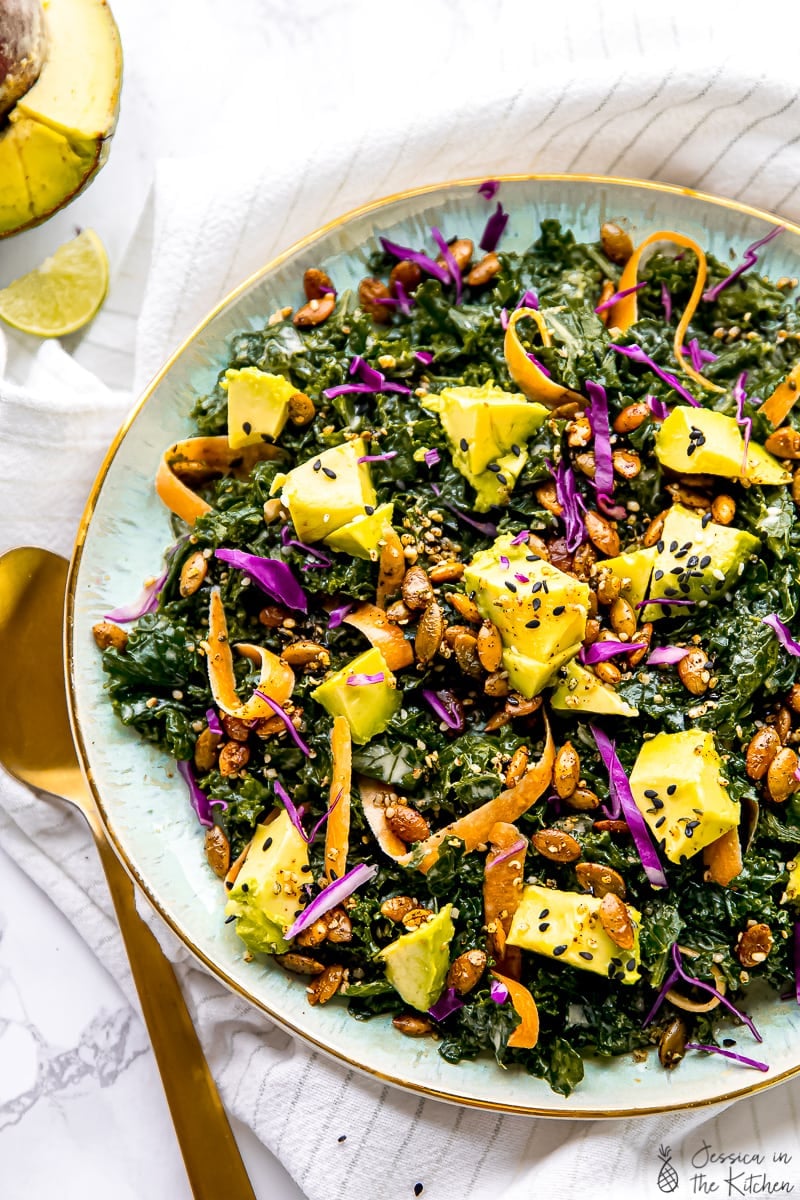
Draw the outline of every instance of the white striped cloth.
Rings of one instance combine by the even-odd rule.
[[[32,353],[21,339],[10,339],[6,383],[0,383],[0,504],[3,546],[31,541],[67,551],[82,501],[126,398],[103,385],[124,382],[103,372],[101,351],[134,354],[137,389],[219,296],[292,240],[360,202],[422,183],[503,172],[589,172],[655,178],[728,195],[799,219],[800,207],[800,99],[796,93],[796,15],[788,3],[740,18],[728,4],[673,4],[655,13],[625,0],[611,6],[409,0],[402,7],[355,0],[243,0],[222,12],[211,0],[117,0],[127,59],[125,146],[139,184],[155,168],[153,228],[147,217],[118,261],[109,304],[122,310],[101,346],[76,348],[77,364],[57,345]],[[424,1100],[347,1071],[266,1023],[174,948],[214,1073],[227,1105],[273,1150],[312,1200],[406,1199],[419,1181],[434,1200],[548,1197],[659,1196],[657,1147],[669,1144],[681,1178],[677,1195],[692,1195],[692,1149],[703,1144],[770,1154],[794,1146],[800,1085],[794,1082],[721,1113],[705,1111],[630,1122],[572,1124],[490,1114]],[[115,977],[132,991],[99,873],[77,819],[54,826],[18,785],[0,779],[0,842],[54,897]],[[115,214],[92,212],[91,191],[85,204],[91,221],[108,240]],[[146,271],[146,286],[133,344],[132,306]],[[181,53],[184,30],[190,28],[192,66]],[[41,484],[57,478],[59,502]],[[127,231],[136,223],[121,201]],[[144,190],[130,184],[137,205]]]

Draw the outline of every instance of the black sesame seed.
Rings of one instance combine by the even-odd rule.
[[[300,866],[300,871],[304,873],[311,872],[312,868],[310,864],[307,863]]]
[[[579,951],[579,956],[586,961],[592,961],[593,957],[593,953],[586,951]]]
[[[697,447],[695,443],[691,442],[689,445],[686,452],[688,457],[691,457],[694,453]]]
[[[565,605],[559,605],[553,608],[553,616],[559,616],[565,612]]]
[[[314,462],[313,466],[313,470],[316,472],[320,471],[322,467],[321,461],[319,459]]]
[[[233,887],[234,885],[233,881],[226,881],[225,884],[226,889],[230,891]]]
[[[661,828],[666,821],[666,817],[662,815],[655,823],[655,828]]]
[[[247,893],[249,890],[249,885],[246,882],[242,883],[241,888],[242,892]]]
[[[655,789],[650,789],[645,790],[643,794],[648,799],[652,799],[656,798],[658,793]]]
[[[371,505],[365,505],[365,513],[369,516],[373,515],[375,511],[375,507]]]
[[[538,596],[533,599],[533,608],[534,612],[538,611],[541,606],[541,600]]]
[[[550,911],[547,907],[541,911],[539,915],[539,919],[542,920],[550,915]]]
[[[526,623],[525,628],[531,629],[535,629],[540,628],[541,621],[535,618]]]
[[[656,797],[653,797],[653,807],[655,811],[658,811],[664,807],[664,802],[660,799]]]
[[[723,1047],[729,1048],[735,1045],[736,1043],[735,1039],[731,1038],[724,1038],[722,1041]]]
[[[466,438],[461,438],[459,445],[462,452],[466,452],[469,448],[469,444]]]
[[[672,540],[670,544],[669,549],[670,553],[674,554],[678,550],[679,544],[676,540]]]
[[[266,838],[266,839],[263,845],[263,851],[267,851],[273,843],[273,838],[270,836]]]
[[[422,1193],[424,1189],[423,1183],[419,1182],[414,1185],[414,1196],[419,1197]]]
[[[667,795],[671,796],[674,795],[677,789],[677,784],[672,784],[667,787],[666,792],[667,790]]]
[[[658,553],[663,553],[665,548],[665,544],[663,540],[659,540],[657,544],[657,549]]]
[[[711,555],[704,555],[699,561],[699,565],[701,569],[705,569],[710,565],[711,561]]]
[[[237,914],[235,913],[225,918],[224,924],[228,924],[237,919]]]
[[[629,972],[633,972],[636,968],[636,963],[635,959],[629,959],[626,964],[626,968]]]
[[[327,467],[322,467],[323,473],[327,478],[332,479],[337,479],[336,473],[332,469]]]
[[[540,932],[545,932],[549,927],[549,922],[542,922],[538,927]]]
[[[494,462],[487,463],[487,469],[492,472],[498,474],[501,469],[498,463]]]
[[[344,1142],[346,1139],[347,1135],[343,1135],[345,1134],[339,1136],[337,1140],[340,1144]]]
[[[242,427],[245,434],[248,435],[252,432],[252,424],[247,421],[243,423]]]
[[[663,578],[665,572],[661,569],[657,569],[654,574],[654,579],[657,581]]]
[[[530,554],[525,556],[525,561],[530,562],[535,562],[539,561],[538,556],[534,554]]]
[[[694,830],[701,824],[699,820],[694,821],[689,821],[686,823],[685,830],[686,836],[690,838],[693,837]]]
[[[701,519],[701,527],[705,529],[712,519],[712,514],[710,510],[703,515]]]
[[[552,952],[555,957],[560,956],[566,952],[567,948],[567,944],[563,944],[555,947]]]
[[[507,484],[507,479],[505,475],[501,473],[497,473],[497,479],[500,484],[504,486]]]
[[[686,564],[687,568],[693,568],[697,566],[699,561],[699,556],[695,554],[689,557]]]
[[[515,456],[519,457],[521,454],[521,450],[520,446],[516,444],[512,444],[512,452]]]
[[[514,584],[509,581],[504,581],[507,589],[513,593],[517,593],[517,588],[515,584]]]

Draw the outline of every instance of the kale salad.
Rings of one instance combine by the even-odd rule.
[[[175,541],[140,598],[93,628],[118,719],[172,756],[188,788],[187,817],[203,827],[208,868],[219,877],[220,913],[248,959],[269,955],[305,988],[308,1004],[343,1003],[357,1020],[385,1019],[387,1037],[431,1038],[450,1064],[487,1054],[540,1078],[566,1096],[582,1081],[585,1056],[654,1055],[670,1071],[688,1054],[718,1055],[763,1072],[751,987],[766,984],[776,1004],[796,1002],[800,884],[800,645],[793,639],[800,588],[800,420],[794,404],[800,379],[800,328],[792,279],[764,278],[757,253],[781,228],[749,247],[741,262],[721,263],[680,231],[658,230],[635,246],[621,217],[587,243],[546,219],[523,254],[502,250],[508,215],[490,180],[481,187],[489,218],[480,245],[433,227],[424,249],[378,240],[357,291],[340,291],[322,267],[304,272],[305,302],[265,316],[263,328],[237,334],[215,388],[194,404],[195,436],[165,448],[154,486],[173,515]]]

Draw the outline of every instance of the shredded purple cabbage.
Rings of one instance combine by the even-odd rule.
[[[766,624],[772,628],[779,642],[785,651],[792,656],[796,657],[800,657],[800,644],[793,638],[787,625],[780,619],[776,613],[773,613],[761,618],[762,623]]]
[[[331,610],[329,615],[328,628],[333,629],[339,627],[354,606],[352,602],[348,602]]]
[[[598,494],[611,498],[614,488],[614,479],[609,412],[606,391],[602,386],[592,381],[586,381],[586,390],[589,397],[588,416],[594,439],[594,450],[595,466],[594,483]]]
[[[415,263],[422,271],[436,278],[445,285],[449,282],[450,276],[447,268],[440,265],[426,254],[398,244],[381,237],[380,241],[384,251],[400,260],[407,260]]]
[[[347,685],[352,686],[366,686],[381,683],[385,681],[385,672],[381,671],[373,674],[358,672],[350,674],[346,681]]]
[[[647,286],[646,282],[642,281],[629,288],[624,289],[613,293],[608,299],[594,308],[596,314],[606,311],[611,308],[620,300],[643,289]]]
[[[718,356],[707,350],[701,348],[698,340],[695,336],[688,344],[683,347],[683,353],[688,354],[693,368],[700,373],[705,365],[712,363],[718,360]]]
[[[466,524],[473,528],[487,537],[493,538],[497,536],[498,531],[496,526],[489,522],[480,522],[475,520],[452,504],[445,501],[442,505],[450,511]]]
[[[671,323],[672,311],[672,298],[666,283],[662,282],[661,289],[661,299],[664,312],[664,319],[667,324]]]
[[[529,576],[516,572],[514,575],[515,580],[522,583],[526,583],[530,582]]]
[[[612,819],[617,819],[620,813],[627,823],[647,878],[654,887],[667,888],[668,882],[646,823],[634,799],[628,779],[616,753],[614,745],[603,731],[594,726],[589,726],[600,756],[609,774],[609,790],[614,803],[614,810],[609,814]]]
[[[703,301],[715,302],[720,294],[745,272],[757,264],[758,260],[757,250],[772,240],[786,229],[782,224],[772,229],[767,235],[751,244],[745,250],[742,262],[731,272],[718,283],[702,294]]]
[[[524,292],[514,309],[525,308],[529,308],[535,310],[539,310],[539,300],[537,295],[532,289],[528,289]]]
[[[754,1068],[763,1072],[768,1072],[770,1068],[767,1064],[757,1061],[745,1056],[732,1052],[711,1044],[704,1044],[687,1042],[685,1045],[685,1050],[694,1050],[715,1053],[742,1064],[749,1067]]]
[[[493,200],[500,188],[500,181],[493,179],[488,179],[481,183],[477,189],[478,194],[487,200]]]
[[[528,843],[524,836],[519,836],[521,837],[509,847],[487,861],[487,868],[490,870],[502,862],[506,861],[521,851],[526,851]]]
[[[449,273],[450,278],[455,286],[456,296],[455,301],[457,306],[461,302],[462,288],[462,278],[460,270],[448,243],[438,228],[434,225],[431,230],[432,235],[438,246]]]
[[[414,351],[414,357],[425,365],[429,365],[433,362],[434,355],[427,351]]]
[[[358,355],[353,358],[349,366],[348,372],[349,376],[358,375],[362,382],[370,386],[375,390],[379,390],[381,386],[385,381],[383,373],[372,367],[364,360],[362,356]]]
[[[590,665],[607,660],[618,655],[632,652],[645,648],[646,643],[627,643],[609,639],[604,641],[597,641],[582,649],[579,656],[581,661],[586,665]]]
[[[302,824],[303,809],[296,807],[290,795],[279,780],[275,779],[273,783],[275,793],[284,805],[291,823],[306,843],[311,845],[320,829],[325,823],[341,799],[342,791],[340,790],[333,803],[326,810],[322,817],[315,823],[308,835]]]
[[[422,689],[422,695],[437,717],[446,724],[448,728],[456,732],[461,732],[464,727],[464,717],[463,710],[453,693],[444,690],[439,692],[427,689]]]
[[[326,389],[322,394],[327,398],[331,399],[343,394],[373,394],[377,392],[392,392],[402,394],[410,394],[410,389],[405,385],[394,382],[388,381],[382,372],[372,367],[360,356],[356,356],[351,362],[349,372],[350,376],[357,374],[361,383],[343,384]]]
[[[178,760],[176,764],[178,771],[183,778],[187,785],[191,804],[200,824],[206,827],[213,827],[214,822],[210,811],[212,806],[216,805],[227,810],[228,804],[224,800],[216,799],[209,799],[197,783],[191,763],[186,760]]]
[[[746,1014],[739,1010],[720,992],[713,986],[698,979],[688,974],[683,965],[679,948],[676,941],[672,946],[673,969],[663,983],[655,1002],[643,1023],[644,1028],[650,1023],[666,997],[667,993],[679,979],[691,986],[695,987],[717,998],[723,1006],[731,1012],[748,1027],[757,1041],[762,1043],[763,1039],[752,1020]]]
[[[615,504],[605,495],[601,493],[597,495],[597,507],[604,515],[615,520],[622,520],[626,518],[628,514],[627,510],[621,505]]]
[[[497,1004],[502,1005],[508,1000],[509,992],[506,985],[495,979],[490,986],[490,999]]]
[[[360,456],[357,460],[358,464],[389,461],[398,456],[399,451],[389,451],[380,454]]]
[[[674,664],[680,661],[690,653],[690,649],[674,646],[663,646],[653,650],[646,660],[646,665],[667,665]]]
[[[733,387],[732,394],[736,404],[736,421],[743,431],[743,441],[744,445],[741,469],[742,475],[746,474],[748,453],[752,432],[752,418],[745,416],[744,407],[746,400],[745,384],[747,379],[747,371],[739,375]]]
[[[507,309],[503,307],[500,313],[500,321],[501,327],[505,332],[508,328],[509,322],[509,317]]]
[[[523,529],[511,539],[510,545],[516,546],[527,543],[530,534],[528,529]]]
[[[317,559],[316,563],[302,565],[301,569],[305,571],[313,568],[322,569],[332,566],[332,560],[328,555],[309,545],[291,537],[288,525],[282,525],[280,532],[281,543],[283,548],[293,548],[301,550],[308,556]]]
[[[649,394],[646,398],[646,402],[651,413],[655,420],[664,422],[670,414],[670,410],[666,403],[657,397]]]
[[[611,344],[610,349],[629,358],[639,364],[648,366],[655,374],[672,388],[688,403],[694,407],[701,407],[700,403],[686,390],[674,375],[664,370],[648,355],[638,346],[622,346],[615,344]]]
[[[424,453],[424,460],[427,466],[430,468],[441,462],[441,457],[437,448],[431,448]]]
[[[565,525],[567,550],[572,553],[586,540],[587,536],[583,519],[585,505],[577,489],[574,474],[563,458],[559,463],[558,467],[554,469],[550,461],[546,460],[546,465],[554,479],[557,499],[562,508],[562,519]]]
[[[289,608],[302,613],[308,613],[308,600],[302,588],[288,565],[282,561],[249,554],[239,550],[223,548],[215,550],[215,557],[233,567],[246,573],[260,589],[279,603]]]
[[[527,357],[545,377],[549,378],[551,377],[551,373],[547,367],[531,352],[527,352]]]
[[[455,988],[451,987],[446,989],[435,1003],[429,1008],[428,1013],[435,1021],[442,1021],[465,1006],[464,1001],[459,998],[456,992]]]
[[[488,220],[479,244],[481,249],[489,253],[495,250],[508,224],[509,216],[503,209],[502,205],[499,201],[496,208]]]
[[[141,617],[157,610],[161,593],[168,577],[173,559],[181,547],[187,540],[189,535],[187,534],[179,538],[165,553],[165,568],[161,574],[144,587],[138,598],[131,605],[120,606],[105,615],[105,619],[124,624],[137,620]]]
[[[281,719],[290,735],[298,747],[306,757],[311,757],[311,752],[309,748],[300,736],[290,717],[280,705],[265,693],[257,688],[254,694],[258,696],[265,701],[275,714]]]
[[[224,732],[217,713],[214,708],[209,708],[206,712],[207,727],[212,734],[219,736],[223,736]]]
[[[363,863],[351,869],[340,879],[334,881],[323,889],[286,931],[285,936],[286,940],[292,939],[326,913],[340,904],[360,887],[372,880],[379,871],[378,865],[367,866]]]

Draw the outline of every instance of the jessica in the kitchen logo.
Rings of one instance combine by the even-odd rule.
[[[658,1150],[658,1168],[656,1181],[659,1194],[679,1197],[700,1196],[713,1196],[720,1200],[734,1200],[738,1197],[763,1196],[790,1196],[796,1193],[800,1184],[800,1170],[792,1152],[775,1150],[769,1154],[744,1150],[728,1151],[704,1140],[700,1144],[676,1156],[679,1160],[678,1166],[673,1163],[672,1147],[661,1145]]]

